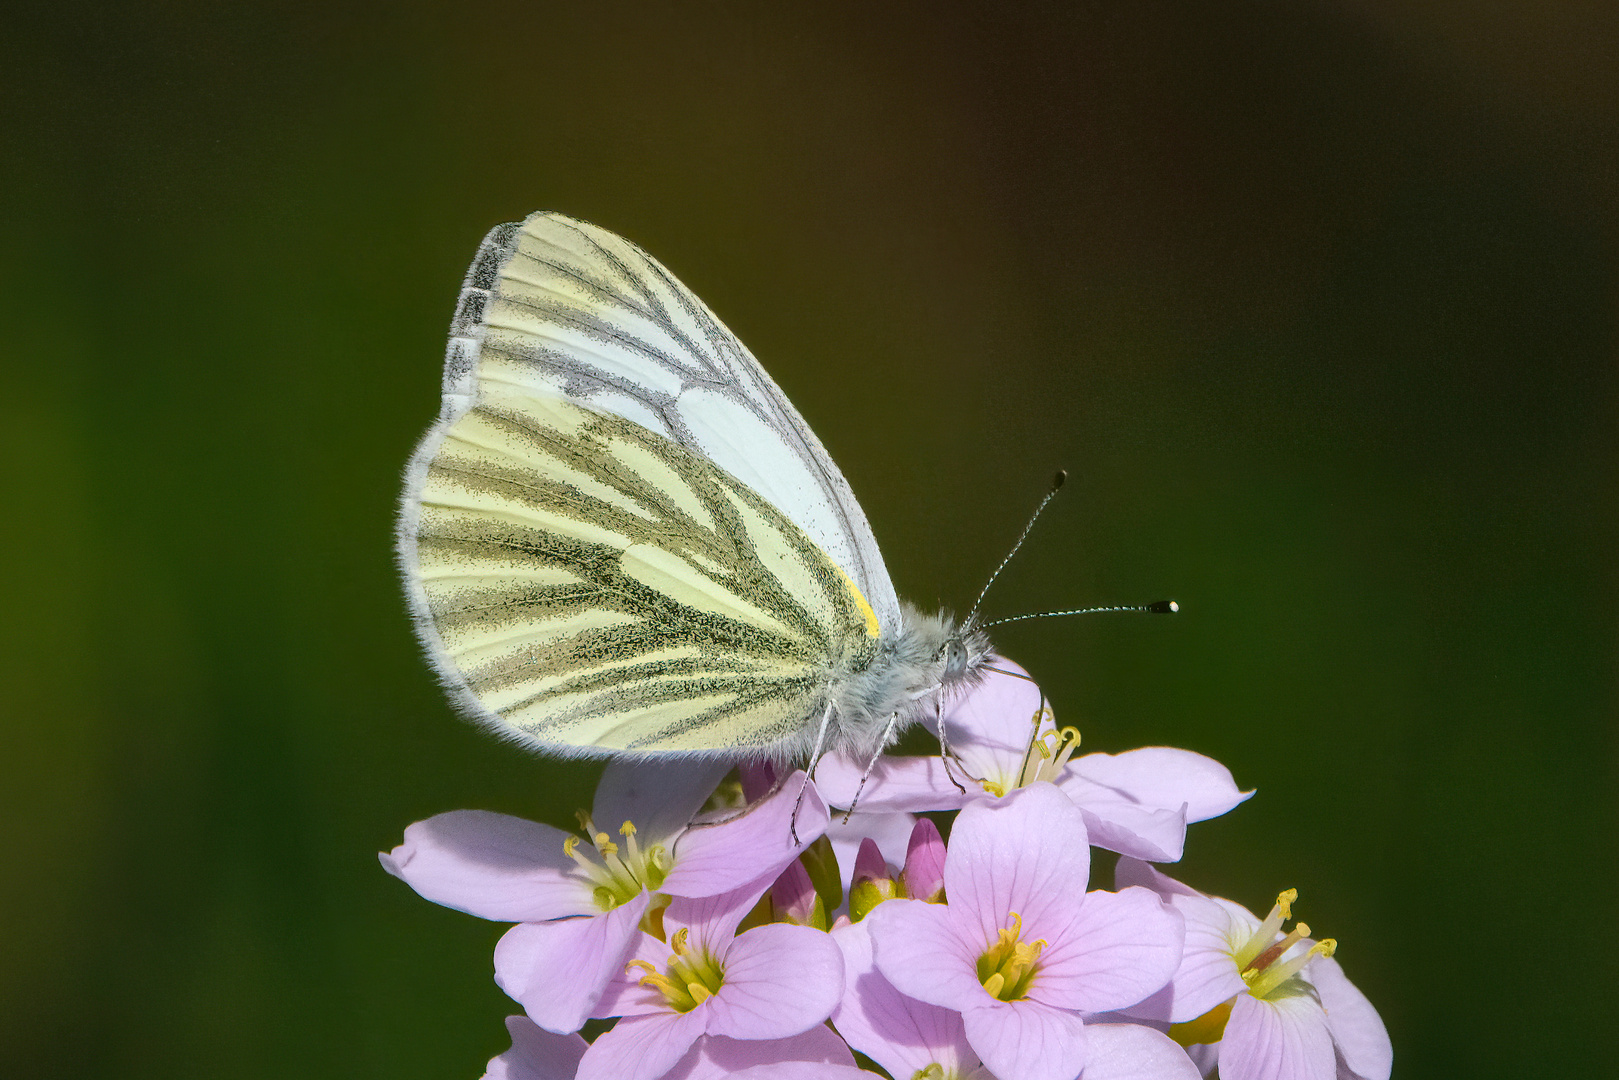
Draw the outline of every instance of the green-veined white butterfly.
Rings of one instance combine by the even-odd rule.
[[[974,622],[923,614],[898,599],[869,526],[844,477],[781,391],[735,337],[660,264],[624,238],[556,213],[539,213],[488,233],[463,283],[446,354],[441,414],[408,463],[397,547],[417,633],[456,705],[497,733],[557,755],[761,757],[802,764],[833,748],[873,755],[952,690],[980,679],[990,646]]]

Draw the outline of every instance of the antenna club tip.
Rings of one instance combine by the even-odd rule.
[[[1060,469],[1056,473],[1052,483],[1052,490],[1055,491],[1063,487],[1067,479],[1068,475],[1067,470]]]
[[[1149,613],[1166,614],[1177,613],[1180,609],[1178,603],[1173,600],[1161,600],[1147,605],[1147,609]]]

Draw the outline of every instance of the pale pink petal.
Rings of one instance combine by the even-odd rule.
[[[1029,997],[1059,1008],[1103,1013],[1136,1004],[1165,985],[1174,974],[1180,962],[1184,938],[1182,916],[1165,906],[1154,892],[1134,887],[1120,893],[1096,891],[1085,894],[1077,916],[1060,937],[1051,938],[1040,958],[1039,970],[1029,990]]]
[[[903,876],[907,895],[914,899],[935,899],[944,889],[944,867],[946,848],[937,827],[930,819],[922,818],[917,820],[909,839],[903,869]]]
[[[1195,1019],[1221,1003],[1246,990],[1246,985],[1239,975],[1234,956],[1237,941],[1246,941],[1253,931],[1253,925],[1213,898],[1177,894],[1168,898],[1172,908],[1183,916],[1186,936],[1181,962],[1169,985],[1126,1011],[1135,1016],[1177,1023]]]
[[[718,1036],[703,1036],[661,1080],[723,1080],[750,1068],[790,1063],[811,1063],[854,1067],[854,1058],[847,1045],[825,1025],[817,1025],[796,1036],[777,1040],[739,1040]]]
[[[948,905],[966,921],[978,925],[985,944],[995,940],[997,931],[1007,926],[1011,912],[1021,917],[1026,939],[1051,938],[1073,921],[1088,880],[1089,847],[1081,814],[1074,804],[1052,785],[1042,781],[995,801],[978,801],[961,810],[953,826],[944,875]]]
[[[1008,792],[1015,786],[1034,735],[1044,699],[1039,687],[1029,679],[991,672],[978,687],[958,699],[944,712],[943,721],[950,746],[970,775],[995,783]],[[997,667],[1027,675],[1020,666],[997,656],[990,661]],[[1052,721],[1040,719],[1039,729],[1051,730]]]
[[[1334,958],[1317,958],[1306,970],[1306,976],[1315,987],[1325,1012],[1329,1030],[1346,1067],[1360,1080],[1388,1080],[1392,1065],[1392,1045],[1386,1029],[1378,1013],[1368,1000],[1345,976],[1339,963]]]
[[[685,760],[672,761],[615,759],[605,768],[595,793],[592,815],[596,828],[617,837],[624,821],[633,821],[641,846],[670,842],[685,829],[730,769],[729,763]]]
[[[1146,747],[1114,755],[1099,753],[1087,754],[1070,760],[1067,772],[1102,788],[1107,788],[1119,797],[1145,807],[1175,809],[1185,806],[1187,821],[1196,822],[1222,815],[1254,795],[1253,791],[1242,792],[1236,786],[1229,770],[1218,762],[1198,753],[1169,747]]]
[[[968,1042],[987,1067],[998,1077],[1020,1080],[1074,1080],[1085,1066],[1088,1053],[1087,1031],[1077,1014],[1025,1000],[1012,1003],[998,1003],[965,1011],[963,1018]]]
[[[846,808],[854,801],[858,790],[858,810],[864,812],[917,812],[958,809],[972,798],[984,796],[984,792],[958,768],[947,769],[939,756],[882,756],[872,768],[862,789],[861,780],[868,762],[840,753],[828,753],[816,766],[816,782],[832,805]]]
[[[918,819],[912,813],[896,812],[857,812],[844,824],[842,814],[834,814],[827,830],[846,893],[852,884],[854,861],[862,841],[869,838],[875,842],[886,862],[896,866],[903,865],[912,828]]]
[[[675,865],[659,890],[673,896],[709,896],[734,890],[763,878],[773,880],[792,859],[825,831],[830,817],[814,782],[803,787],[803,800],[797,814],[797,844],[793,842],[792,819],[804,774],[796,771],[770,796],[723,821],[690,827],[677,841],[674,852]]]
[[[512,1040],[512,1048],[490,1061],[483,1080],[574,1080],[578,1064],[588,1045],[578,1033],[559,1035],[541,1029],[525,1016],[508,1016],[505,1021]]]
[[[597,912],[593,884],[584,879],[562,845],[570,835],[550,826],[492,812],[466,810],[440,814],[407,827],[402,845],[378,856],[384,868],[401,879],[428,900],[487,919],[512,922],[541,921]]]
[[[1177,862],[1183,854],[1187,819],[1183,808],[1171,809],[1144,807],[1119,798],[1108,790],[1094,787],[1081,778],[1063,778],[1058,784],[1082,811],[1091,845],[1132,857],[1157,862]]]
[[[706,1032],[741,1039],[780,1039],[798,1034],[826,1020],[843,993],[843,964],[840,950],[827,933],[813,928],[777,923],[757,927],[735,938],[724,958],[724,980],[718,992],[695,1012],[706,1012]]]
[[[641,933],[636,927],[650,900],[644,893],[624,905],[594,917],[521,924],[508,931],[497,944],[494,955],[496,983],[523,1008],[538,1025],[554,1032],[574,1032],[591,1016],[609,980],[620,973]]]
[[[1198,1080],[1201,1074],[1184,1049],[1162,1033],[1138,1024],[1086,1024],[1085,1032],[1089,1043],[1086,1062],[1080,1080]]]
[[[674,897],[663,913],[663,925],[670,939],[679,929],[686,928],[693,946],[702,945],[721,957],[732,942],[737,927],[774,882],[774,878],[761,878],[742,888],[716,895],[693,897]]]
[[[665,1012],[621,1019],[613,1028],[597,1037],[581,1060],[576,1080],[657,1080],[679,1061],[703,1031],[701,1009],[686,1013]]]
[[[962,1021],[958,1012],[919,1001],[900,993],[875,967],[867,922],[840,926],[831,933],[845,960],[845,993],[831,1020],[848,1044],[870,1057],[895,1077],[911,1077],[931,1064],[940,1063],[948,1076],[963,1076],[980,1064],[967,1042]]]
[[[1310,994],[1303,992],[1262,1001],[1247,994],[1237,996],[1221,1043],[1219,1067],[1222,1080],[1336,1080],[1336,1064],[1331,1036],[1321,1006]]]
[[[810,877],[802,862],[795,860],[789,864],[771,887],[771,904],[779,919],[807,926],[811,920],[817,895]]]
[[[1145,887],[1164,896],[1179,895],[1203,897],[1202,893],[1162,873],[1148,863],[1129,857],[1119,858],[1115,871],[1115,889],[1120,890],[1133,886]]]
[[[825,1063],[803,1062],[790,1062],[751,1067],[729,1075],[731,1080],[874,1080],[874,1074],[853,1066]]]
[[[871,936],[877,970],[899,991],[924,1002],[960,1011],[992,1000],[976,975],[976,963],[988,942],[975,936],[969,941],[966,929],[948,906],[913,900],[893,899],[879,904],[863,921]]]

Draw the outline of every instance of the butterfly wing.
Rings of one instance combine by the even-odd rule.
[[[444,422],[463,412],[494,386],[524,387],[538,396],[558,396],[632,421],[713,462],[776,507],[849,574],[875,611],[885,634],[900,628],[900,606],[868,523],[844,478],[802,418],[754,358],[699,299],[639,247],[607,231],[554,213],[536,213],[523,222],[496,227],[485,239],[462,287],[446,364]]]
[[[863,671],[877,654],[878,620],[847,576],[796,526],[769,503],[703,458],[633,422],[520,387],[486,387],[477,404],[434,435],[418,491],[412,541],[402,548],[420,628],[447,684],[469,710],[500,732],[563,754],[750,753],[792,758],[805,754],[833,672]]]

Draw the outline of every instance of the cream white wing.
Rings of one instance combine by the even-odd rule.
[[[442,421],[451,421],[498,389],[520,389],[539,397],[561,397],[631,421],[709,460],[760,495],[806,533],[856,584],[874,609],[884,633],[900,628],[900,606],[870,527],[847,482],[807,425],[761,366],[700,300],[639,247],[605,230],[555,213],[536,213],[523,222],[499,226],[487,235],[462,287],[446,362]]]
[[[489,381],[481,387],[476,404],[434,426],[412,460],[401,524],[400,553],[417,627],[444,682],[464,709],[496,731],[555,753],[805,757],[815,736],[815,719],[836,686],[867,669],[879,653],[879,621],[845,572],[775,507],[702,456],[637,423],[523,386]]]

